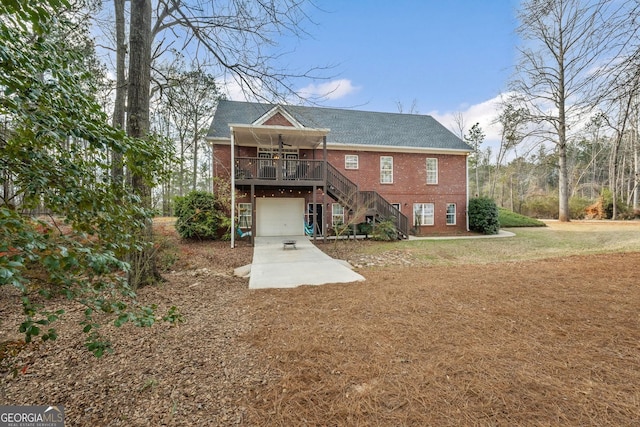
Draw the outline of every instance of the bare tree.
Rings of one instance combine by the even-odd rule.
[[[396,104],[399,113],[408,114],[419,114],[419,111],[417,107],[417,100],[413,99],[409,108],[405,111],[404,105],[401,101],[397,101]]]
[[[637,138],[638,128],[638,111],[640,107],[640,44],[639,40],[640,28],[637,23],[640,18],[640,2],[623,2],[621,8],[622,12],[610,24],[618,36],[618,44],[620,52],[617,56],[617,60],[608,70],[609,84],[604,91],[603,97],[608,107],[609,116],[615,117],[615,121],[610,119],[608,123],[614,130],[614,143],[612,148],[611,159],[610,187],[612,192],[613,202],[613,217],[617,217],[617,204],[618,196],[623,194],[625,169],[628,169],[628,197],[627,204],[631,204],[633,198],[633,207],[637,209],[638,199],[638,185],[640,178],[638,167],[638,152],[640,143]],[[619,151],[625,137],[628,148],[619,159]],[[627,154],[631,159],[627,163]]]
[[[522,5],[519,13],[520,23],[518,30],[524,44],[519,48],[520,60],[516,67],[516,76],[511,84],[513,90],[522,96],[534,122],[548,124],[547,140],[555,145],[558,157],[559,181],[559,221],[569,221],[569,200],[567,164],[567,147],[570,129],[593,106],[594,98],[592,89],[599,81],[605,69],[602,63],[614,39],[607,21],[612,12],[613,5],[607,1],[585,2],[578,0],[527,0]]]
[[[230,75],[242,89],[258,98],[283,98],[287,95],[296,95],[293,83],[299,77],[312,77],[313,70],[300,72],[279,68],[277,59],[282,55],[274,49],[276,36],[287,33],[299,36],[303,35],[302,22],[308,19],[305,10],[306,2],[298,0],[262,1],[258,0],[229,0],[222,3],[198,0],[187,2],[179,0],[158,0],[155,15],[155,23],[151,24],[152,10],[151,0],[131,0],[131,13],[129,64],[127,132],[131,137],[144,138],[149,130],[149,118],[151,67],[153,59],[159,57],[172,45],[180,43],[183,50],[192,45],[196,56],[203,59],[203,63],[222,74]],[[156,280],[155,260],[144,256],[139,262],[132,263],[132,276],[142,284]],[[133,172],[131,185],[146,207],[150,207],[150,188]],[[152,238],[151,224],[148,223],[146,237],[150,242]],[[155,40],[154,50],[150,49]]]
[[[200,142],[207,130],[217,103],[220,98],[217,85],[213,76],[197,68],[191,71],[174,70],[168,77],[166,87],[163,91],[171,117],[179,134],[180,148],[179,152],[180,174],[179,178],[180,194],[182,196],[184,166],[186,149],[190,147],[192,155],[192,167],[191,188],[195,191],[197,187],[199,169],[199,160]],[[188,135],[191,139],[189,144],[186,140]]]
[[[495,173],[491,184],[490,197],[494,198],[496,185],[499,177],[502,164],[509,151],[515,148],[526,136],[526,131],[525,127],[528,119],[528,112],[522,107],[516,107],[512,99],[508,99],[503,102],[502,109],[495,121],[501,126],[501,138],[499,150],[496,159]]]
[[[479,166],[481,161],[479,147],[482,143],[484,141],[485,135],[479,123],[475,123],[471,128],[468,133],[468,134],[464,136],[464,140],[470,144],[474,151],[473,150],[472,162],[474,166],[475,171],[476,197],[481,195],[481,191],[479,183]]]
[[[454,134],[456,134],[460,139],[464,140],[465,133],[466,131],[466,127],[464,118],[463,113],[458,111],[453,114],[453,120],[454,126],[452,130]]]
[[[620,163],[619,153],[623,138],[627,135],[634,108],[640,89],[640,69],[636,67],[633,74],[621,84],[617,91],[620,94],[614,97],[614,101],[617,105],[616,112],[616,121],[611,120],[605,115],[603,116],[607,123],[614,131],[613,143],[610,160],[610,189],[612,193],[612,200],[613,204],[612,219],[616,219],[618,211],[619,188],[618,183],[620,179],[619,175]]]

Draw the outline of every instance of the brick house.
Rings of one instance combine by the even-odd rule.
[[[229,180],[233,189],[232,214],[236,219],[235,227],[252,236],[291,236],[307,234],[315,238],[329,234],[335,225],[377,221],[381,219],[390,219],[395,223],[400,239],[410,235],[449,235],[462,234],[468,232],[467,209],[468,196],[467,161],[471,148],[430,116],[230,101],[219,101],[207,138],[213,149],[213,176]]]

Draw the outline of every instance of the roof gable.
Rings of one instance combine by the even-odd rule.
[[[256,125],[264,125],[287,126],[297,127],[301,128],[303,127],[282,105],[277,105],[256,120],[251,124]]]
[[[394,113],[387,113],[328,108],[286,105],[288,106],[234,101],[219,101],[207,138],[217,139],[230,137],[229,124],[244,123],[248,124],[290,126],[305,128],[325,128],[330,130],[327,136],[327,144],[333,146],[356,146],[376,148],[384,147],[397,148],[447,150],[471,152],[471,147],[430,116]],[[283,119],[290,124],[285,124]]]

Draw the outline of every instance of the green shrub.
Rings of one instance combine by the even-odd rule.
[[[584,219],[586,214],[586,208],[594,203],[591,199],[575,196],[569,199],[569,203],[570,217],[572,219]]]
[[[213,194],[202,191],[193,191],[183,197],[176,197],[174,205],[177,218],[176,223],[176,230],[182,238],[215,239],[218,235],[218,229],[222,221],[223,214],[220,213],[216,207],[216,200]]]
[[[368,236],[372,233],[373,229],[372,225],[368,222],[362,222],[358,224],[357,225],[357,234]]]
[[[384,241],[389,241],[396,240],[398,235],[396,227],[393,221],[389,220],[383,220],[383,221],[376,223],[372,231],[372,236],[373,240]]]
[[[538,195],[529,197],[524,201],[520,209],[520,213],[527,216],[535,218],[558,218],[559,214],[559,201],[558,196],[544,196]]]
[[[469,226],[471,231],[479,232],[487,235],[498,234],[500,226],[498,209],[496,204],[492,199],[484,197],[479,197],[470,199],[468,212],[469,216]]]
[[[601,192],[601,196],[603,201],[603,206],[605,214],[605,219],[611,219],[613,216],[613,196],[612,192],[608,188],[604,188]],[[629,213],[629,209],[619,197],[616,202],[618,219],[626,218]]]

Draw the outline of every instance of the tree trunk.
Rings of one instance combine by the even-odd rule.
[[[478,167],[479,163],[478,152],[476,148],[476,160],[475,171],[476,191],[476,196],[480,197],[479,180],[479,176]]]
[[[640,188],[639,190],[640,182],[640,168],[639,161],[638,144],[637,135],[634,131],[635,140],[634,141],[634,179],[633,202],[633,207],[634,211],[640,209],[639,201],[640,197],[639,198]]]
[[[142,139],[148,137],[149,123],[151,42],[151,0],[131,0],[130,45],[128,96],[127,132],[130,137]],[[146,219],[146,225],[139,238],[143,249],[132,256],[131,263],[131,269],[129,277],[130,284],[134,287],[155,282],[160,277],[156,267],[156,262],[152,244],[153,240],[152,219]],[[142,176],[134,170],[132,174],[132,188],[135,194],[140,198],[142,206],[147,209],[151,209],[151,189],[147,184]],[[135,159],[141,164],[145,159]]]
[[[184,137],[181,132],[180,137],[180,149],[179,172],[179,195],[180,197],[184,196],[184,180],[185,182],[184,173],[185,175],[184,167],[185,159],[184,161],[185,148],[185,144]]]
[[[127,51],[127,45],[125,31],[125,0],[114,0],[116,31],[116,77],[115,98],[112,125],[118,128],[124,129],[125,125],[126,81],[125,67]],[[117,185],[122,185],[124,171],[123,170],[123,153],[114,151],[112,154],[112,178]]]
[[[567,156],[567,135],[566,112],[566,98],[565,75],[565,57],[564,59],[565,48],[563,42],[562,31],[560,31],[559,50],[560,54],[558,60],[558,98],[557,102],[558,110],[558,129],[559,179],[559,222],[570,222],[569,199],[569,190]]]
[[[193,142],[193,163],[192,184],[192,192],[197,190],[198,156],[198,118],[197,111],[194,111],[194,126],[193,133],[194,131]]]

